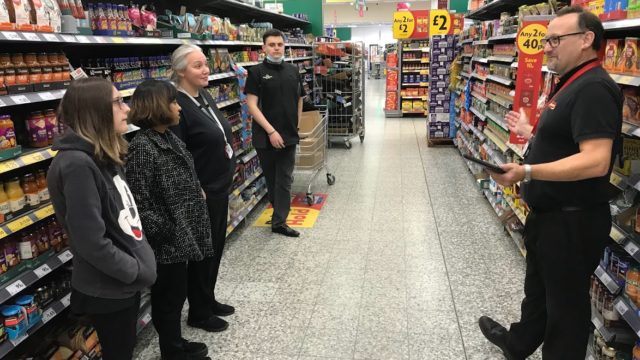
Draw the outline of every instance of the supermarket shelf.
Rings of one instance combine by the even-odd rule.
[[[623,30],[636,28],[640,28],[640,18],[634,18],[632,19],[626,19],[613,21],[609,21],[603,22],[603,26],[605,30]]]
[[[524,245],[524,240],[522,235],[518,233],[513,231],[507,226],[505,226],[506,231],[507,231],[513,240],[516,246],[522,255],[522,256],[526,258],[527,253],[526,249]]]
[[[486,76],[482,76],[478,74],[475,72],[474,71],[471,75],[471,77],[474,77],[482,81],[486,81],[487,77]]]
[[[402,51],[405,52],[429,52],[430,48],[428,47],[424,47],[422,48],[403,48]]]
[[[287,58],[283,59],[286,61],[298,61],[307,60],[311,60],[314,58],[311,56],[305,56],[303,57],[299,57]]]
[[[426,101],[428,98],[428,96],[401,96],[401,98],[406,99],[413,99],[422,100]]]
[[[233,21],[244,22],[251,22],[258,18],[260,21],[271,22],[277,28],[286,27],[304,27],[311,24],[309,21],[304,20],[288,15],[280,14],[259,8],[255,6],[240,2],[231,0],[193,0],[188,4],[194,8],[198,8],[205,11],[210,11],[222,17],[230,17]]]
[[[226,72],[224,73],[214,74],[209,76],[209,81],[224,79],[234,77],[237,75],[233,72]]]
[[[609,342],[615,339],[619,340],[617,335],[622,333],[623,329],[619,329],[609,328],[605,327],[604,319],[601,313],[596,309],[592,305],[591,317],[591,321],[594,326],[603,337],[606,342]]]
[[[242,157],[242,159],[241,159],[243,163],[246,163],[252,159],[256,156],[257,156],[257,152],[254,148],[250,153]]]
[[[476,20],[490,20],[499,19],[501,12],[513,12],[517,10],[519,6],[524,5],[531,5],[535,4],[539,2],[538,0],[522,0],[518,1],[508,0],[495,0],[472,11],[465,16],[466,18]]]
[[[510,79],[504,78],[500,76],[494,75],[490,75],[485,78],[508,86],[514,85],[514,81]]]
[[[485,113],[487,117],[497,124],[506,131],[509,131],[508,127],[504,121],[504,119],[494,112],[487,110]]]
[[[524,151],[515,145],[508,142],[506,143],[506,144],[509,149],[515,153],[518,157],[522,159],[524,155],[523,152]]]
[[[488,99],[485,97],[481,95],[474,91],[472,91],[471,94],[473,97],[485,104],[488,102]]]
[[[50,159],[54,157],[57,152],[51,149],[51,147],[46,147],[48,148],[43,148],[34,150],[30,150],[18,157],[14,159],[0,162],[0,174],[1,174],[29,165]]]
[[[47,323],[56,316],[64,311],[70,304],[70,298],[71,294],[69,293],[62,298],[55,301],[42,312],[42,319],[30,327],[27,331],[25,335],[17,339],[5,341],[0,345],[0,358],[4,357],[13,350],[26,339],[33,335]]]
[[[487,117],[474,107],[470,107],[470,111],[473,113],[479,118],[483,121],[485,121]]]
[[[489,40],[476,40],[478,41],[473,41],[472,45],[474,46],[479,45],[487,45],[489,44]]]
[[[627,322],[635,334],[640,335],[640,318],[638,315],[637,307],[625,296],[623,295],[617,298],[614,302],[614,306],[623,319]]]
[[[460,56],[464,57],[469,58],[473,57],[473,54],[463,54]]]
[[[232,191],[229,197],[231,198],[240,196],[241,193],[250,185],[259,178],[263,174],[262,170],[258,170],[249,178],[245,180],[246,181],[239,186],[239,187]]]
[[[141,331],[150,323],[152,319],[151,312],[151,303],[149,300],[148,302],[142,305],[140,309],[136,326],[136,334],[140,334]]]
[[[624,121],[623,120],[622,129],[622,133],[631,136],[640,137],[640,125],[634,124]]]
[[[427,115],[427,112],[425,111],[402,111],[402,114],[406,114],[419,115]]]
[[[617,187],[621,190],[625,190],[628,186],[635,188],[636,190],[640,190],[640,174],[633,174],[629,177],[621,174],[613,170],[610,177],[610,183]]]
[[[481,143],[485,141],[486,139],[486,137],[483,132],[482,132],[474,126],[472,125],[468,125],[469,128],[474,135],[478,138]]]
[[[621,287],[609,273],[599,264],[595,271],[595,274],[605,286],[609,291],[609,292],[613,294],[617,294],[621,289]]]
[[[236,65],[243,67],[253,66],[257,65],[261,63],[260,61],[250,61],[248,62],[244,62],[236,63]]]
[[[613,74],[611,73],[609,74],[616,83],[624,85],[635,86],[640,86],[640,76],[627,75],[621,74]]]
[[[490,100],[498,104],[507,109],[512,109],[513,104],[512,100],[505,99],[500,96],[487,92],[487,93],[486,97]]]
[[[472,43],[474,40],[475,39],[464,39],[466,40],[462,40],[460,43],[461,45],[468,44]]]
[[[66,91],[67,90],[61,89],[63,90],[55,90],[39,92],[23,93],[25,94],[6,95],[0,96],[0,107],[28,104],[43,102],[62,99]]]
[[[0,287],[0,304],[5,302],[11,298],[35,283],[39,280],[66,263],[73,258],[73,256],[70,250],[66,249],[58,254],[53,255],[48,259],[39,267],[35,269],[25,271],[20,274]]]
[[[256,207],[259,203],[266,195],[268,191],[263,191],[260,195],[256,196],[256,199],[247,205],[245,209],[235,219],[231,221],[227,228],[227,236],[229,236],[238,226]]]
[[[504,164],[503,160],[497,152],[489,147],[489,145],[485,142],[482,146],[482,147],[488,155],[490,159],[494,164],[499,165],[499,166]],[[485,131],[487,130],[486,128]]]
[[[423,75],[429,75],[429,69],[420,69],[404,70],[403,68],[402,72],[405,73],[417,73]]]
[[[38,222],[54,214],[53,204],[48,204],[35,209],[30,211],[12,220],[5,223],[4,225],[0,226],[0,240],[6,237],[16,233],[33,224]]]
[[[404,83],[400,85],[404,86],[408,86],[423,87],[428,87],[429,85],[429,83],[427,82],[423,82],[419,83]]]
[[[505,142],[498,137],[497,135],[487,128],[484,128],[484,134],[503,152],[507,152],[508,148]]]
[[[490,42],[495,42],[509,40],[515,40],[517,36],[517,33],[514,33],[510,34],[502,35],[490,37],[488,40]]]
[[[512,63],[515,61],[515,57],[509,56],[491,56],[487,58],[489,62],[503,62],[511,64]]]
[[[232,127],[232,132],[236,132],[240,130],[244,127],[242,123],[240,123]]]
[[[471,75],[468,73],[463,71],[459,73],[461,74],[459,75],[462,75],[464,77],[470,78]]]
[[[635,235],[627,233],[627,232],[616,224],[612,222],[612,226],[610,232],[610,238],[616,242],[623,247],[626,252],[633,257],[636,261],[640,261],[640,252],[639,239],[636,238]]]
[[[240,99],[233,99],[231,100],[223,101],[216,104],[218,109],[222,109],[223,108],[240,102]]]
[[[475,62],[486,63],[484,64],[488,63],[488,59],[486,58],[474,57],[473,56],[471,60]]]
[[[524,224],[526,223],[526,218],[520,209],[517,209],[513,201],[510,197],[505,196],[505,199],[508,204],[512,209],[521,223]]]

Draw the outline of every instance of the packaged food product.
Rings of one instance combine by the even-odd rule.
[[[22,179],[21,184],[23,191],[25,194],[26,201],[28,206],[34,207],[39,206],[40,202],[37,183],[35,177],[32,173],[30,173],[23,176]]]
[[[0,0],[0,30],[13,30],[15,27],[11,20],[10,12],[5,1],[6,0]]]
[[[61,32],[62,19],[61,18],[62,13],[58,5],[57,1],[53,0],[42,0],[45,9],[46,15],[49,20],[49,25],[53,32]]]
[[[5,191],[9,199],[11,210],[11,212],[16,212],[20,211],[25,207],[26,203],[25,197],[24,193],[20,184],[19,178],[15,177],[9,180],[5,185]]]
[[[19,251],[17,245],[13,240],[10,239],[5,241],[4,246],[4,252],[6,264],[8,268],[12,268],[18,265],[21,261]]]
[[[49,109],[45,111],[45,124],[49,146],[53,144],[53,139],[57,137],[58,133],[58,126],[56,113],[53,109]]]
[[[62,233],[63,233],[62,229],[54,218],[47,224],[47,230],[49,235],[49,239],[51,247],[57,252],[61,251],[64,246],[64,242]]]
[[[628,298],[632,300],[635,304],[640,304],[639,299],[640,301],[640,268],[634,266],[630,268],[627,274],[625,285],[625,292]]]
[[[42,253],[50,249],[50,243],[48,233],[45,225],[39,229],[38,230],[36,234],[36,239],[39,252]]]
[[[17,145],[16,138],[13,121],[11,119],[10,115],[2,115],[0,118],[0,150],[2,150],[16,147]]]
[[[18,246],[20,254],[20,258],[23,260],[28,260],[36,258],[39,254],[36,240],[34,234],[30,232],[26,232],[21,235],[20,241],[18,242]]]
[[[49,201],[50,197],[48,189],[47,184],[46,174],[44,170],[41,169],[37,171],[36,177],[36,181],[38,189],[38,195],[40,199],[41,202]]]
[[[49,32],[53,31],[50,25],[50,21],[47,15],[48,15],[45,6],[41,0],[23,0],[29,2],[31,8],[30,15],[32,20],[32,24],[36,25],[36,29],[39,31]]]
[[[37,147],[44,147],[48,146],[49,142],[47,134],[46,124],[45,117],[42,111],[35,111],[27,118],[26,122],[26,126],[30,141],[30,146]]]
[[[23,295],[18,297],[15,301],[17,306],[22,307],[22,311],[26,314],[27,323],[30,325],[37,323],[41,318],[40,314],[40,310],[34,300],[34,295]]]
[[[29,0],[5,0],[6,5],[10,15],[11,22],[15,24],[18,29],[25,30],[32,30],[30,8]]]
[[[633,348],[632,352],[633,358],[631,359],[636,360],[640,360],[640,340],[637,340],[634,347]]]
[[[0,308],[0,312],[4,318],[4,326],[10,340],[16,339],[22,336],[26,332],[27,328],[27,322],[26,315],[21,307],[14,305],[9,305],[7,306],[3,306]]]
[[[623,90],[623,119],[628,122],[640,124],[640,97],[638,92],[636,88],[632,87],[624,87]]]
[[[8,196],[4,190],[4,184],[0,182],[0,223],[2,223],[6,221],[6,217],[11,211],[9,200]]]
[[[621,57],[622,68],[621,71],[625,73],[628,73],[632,74],[638,71],[637,67],[638,53],[638,43],[639,39],[630,37],[625,39],[625,47]]]

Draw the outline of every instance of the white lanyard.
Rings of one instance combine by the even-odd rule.
[[[205,104],[208,109],[208,111],[204,109],[204,108],[201,103],[196,100],[195,98],[185,91],[181,89],[179,90],[182,92],[186,95],[193,101],[195,105],[199,107],[202,112],[209,117],[209,116],[214,119],[218,127],[221,131],[224,137],[225,143],[228,143],[225,130],[224,129],[221,123],[215,113],[212,109],[204,95],[200,95]]]
[[[192,96],[187,92],[182,89],[178,89],[183,93],[189,97],[194,103],[207,117],[211,116],[215,122],[222,133],[224,138],[225,144],[225,150],[227,158],[231,159],[233,155],[233,150],[227,139],[226,133],[220,121],[211,107],[208,102],[204,95],[200,95],[205,104],[208,109],[208,113],[203,107],[201,103],[199,102]]]

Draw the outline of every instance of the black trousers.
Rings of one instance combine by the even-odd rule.
[[[184,303],[187,297],[187,284],[188,278],[187,263],[183,262],[172,264],[157,264],[157,279],[152,288],[151,294],[152,308],[152,320],[158,334],[161,354],[164,356],[168,356],[182,352],[181,314]]]
[[[294,145],[281,149],[257,149],[258,155],[265,178],[267,183],[268,195],[269,200],[274,210],[271,223],[272,227],[279,227],[286,224],[286,220],[290,211],[291,195],[291,188],[293,181],[293,172],[295,165],[295,160],[296,146]]]
[[[137,337],[136,332],[137,319],[140,305],[140,296],[138,293],[134,304],[124,309],[115,312],[100,314],[93,314],[89,315],[92,326],[96,329],[102,349],[102,359],[107,360],[131,360],[135,346]]]
[[[583,360],[585,357],[589,333],[591,313],[589,293],[590,277],[597,266],[607,241],[611,225],[610,211],[608,204],[586,210],[546,212],[531,212],[527,219],[525,230],[525,245],[527,252],[525,286],[524,284],[525,297],[521,306],[521,318],[519,322],[512,324],[508,333],[507,344],[510,350],[519,358],[525,359],[544,343],[542,352],[544,360]]]
[[[189,262],[188,267],[188,282],[189,320],[196,321],[202,321],[207,320],[213,316],[212,308],[215,300],[215,288],[226,239],[228,208],[228,195],[223,197],[217,198],[211,198],[207,197],[207,203],[211,225],[214,256],[200,261]]]

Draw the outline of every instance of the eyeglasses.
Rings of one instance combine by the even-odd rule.
[[[577,35],[581,34],[585,34],[585,30],[580,32],[576,32],[563,35],[546,37],[541,40],[541,43],[543,47],[548,43],[553,48],[554,48],[558,47],[562,39],[569,36]]]
[[[113,98],[112,103],[117,104],[121,109],[125,104],[124,99],[122,97],[118,97],[114,99]]]

